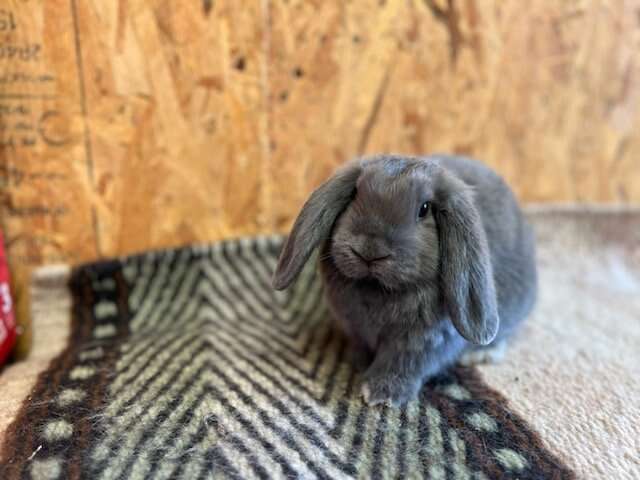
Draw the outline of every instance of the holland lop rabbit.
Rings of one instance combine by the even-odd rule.
[[[530,312],[536,299],[537,281],[533,234],[508,186],[494,171],[472,159],[441,155],[418,158],[383,155],[358,159],[339,170],[313,193],[303,207],[282,250],[273,279],[274,289],[285,289],[293,282],[316,247],[320,248],[320,268],[331,313],[351,340],[354,362],[365,371],[361,393],[369,404],[387,403],[399,406],[415,397],[425,382],[462,357],[468,361],[480,358],[492,347],[501,346]]]

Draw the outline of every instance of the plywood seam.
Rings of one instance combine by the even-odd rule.
[[[94,165],[92,152],[91,137],[88,122],[88,111],[86,97],[86,91],[84,79],[84,72],[78,22],[78,18],[76,0],[70,0],[74,31],[74,41],[76,65],[78,76],[80,99],[80,104],[83,117],[83,131],[85,151],[85,160],[88,178],[91,189],[95,192],[95,182]],[[96,248],[96,252],[99,257],[102,257],[102,252],[100,236],[100,228],[98,215],[94,203],[90,201],[90,205]]]

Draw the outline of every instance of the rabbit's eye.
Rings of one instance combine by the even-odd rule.
[[[421,206],[418,215],[419,218],[423,218],[426,217],[429,212],[430,208],[430,202],[424,202]]]

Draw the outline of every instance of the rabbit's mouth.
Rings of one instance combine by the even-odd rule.
[[[361,258],[353,252],[340,249],[334,252],[332,258],[334,265],[341,274],[347,278],[354,281],[371,286],[376,286],[388,290],[392,290],[399,286],[393,280],[396,276],[394,273],[394,258],[390,256],[372,261],[368,261]]]
[[[355,246],[349,241],[338,241],[334,238],[332,242],[326,245],[320,260],[329,261],[337,271],[345,278],[359,283],[375,285],[386,291],[402,289],[409,277],[405,273],[407,269],[403,266],[401,252],[364,249],[359,245]]]

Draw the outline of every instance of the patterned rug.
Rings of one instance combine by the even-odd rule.
[[[456,368],[427,384],[418,400],[401,409],[365,406],[359,395],[359,378],[346,361],[347,341],[330,327],[318,276],[308,268],[289,292],[273,292],[269,283],[282,240],[275,237],[217,243],[209,247],[182,248],[86,265],[75,269],[69,286],[73,296],[73,321],[69,346],[42,375],[8,433],[2,449],[0,478],[66,479],[219,478],[329,478],[538,479],[573,478],[573,474],[542,446],[538,436],[510,409],[502,396],[483,383],[474,369]]]

